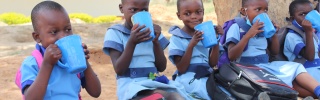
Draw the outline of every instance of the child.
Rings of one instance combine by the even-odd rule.
[[[304,42],[303,38],[300,35],[293,31],[289,31],[286,36],[284,47],[284,54],[288,59],[290,61],[294,61],[294,59],[304,57],[307,61],[304,63],[302,63],[306,69],[309,74],[319,82],[320,82],[320,69],[319,71],[320,66],[319,51],[320,50],[319,45],[319,37],[314,37],[314,30],[312,27],[311,23],[307,20],[305,18],[306,14],[313,10],[313,6],[311,2],[308,0],[295,0],[289,5],[290,18],[289,18],[292,23],[292,25],[304,32],[305,32],[306,41]],[[311,92],[313,91],[305,91],[304,94],[308,93],[309,94],[313,93]],[[297,86],[301,87],[298,83]]]
[[[146,26],[142,25],[140,26],[137,24],[133,25],[131,19],[132,15],[138,12],[143,11],[148,11],[149,7],[149,0],[122,0],[119,6],[120,11],[124,14],[125,22],[123,25],[115,25],[110,27],[107,31],[105,37],[103,50],[106,54],[110,56],[117,76],[117,94],[119,100],[138,99],[153,96],[155,93],[166,99],[172,99],[176,100],[181,99],[188,99],[183,87],[176,83],[172,81],[167,82],[163,82],[154,81],[148,78],[150,73],[156,74],[159,72],[163,72],[166,68],[166,59],[163,51],[170,42],[161,34],[161,27],[154,24],[155,38],[151,41],[147,41],[151,39],[150,34],[150,30],[148,27],[146,30],[140,31]]]
[[[266,38],[258,34],[259,33],[264,31],[259,29],[262,28],[264,24],[258,21],[252,24],[253,19],[260,13],[266,13],[268,10],[268,4],[267,0],[242,0],[242,7],[240,11],[242,15],[246,16],[247,25],[251,26],[250,30],[240,39],[239,33],[243,30],[239,28],[239,25],[235,24],[232,25],[227,33],[225,46],[228,48],[228,56],[230,60],[242,63],[255,64],[255,65],[265,69],[272,73],[282,80],[288,85],[292,87],[292,83],[297,83],[305,89],[311,92],[314,92],[315,96],[320,96],[320,86],[306,71],[302,64],[292,62],[278,61],[268,63],[269,57],[266,52],[267,48],[271,54],[278,54],[279,50],[279,44],[277,35],[272,36],[270,39],[266,39]],[[243,50],[247,44],[247,50]],[[303,93],[302,92],[298,90],[299,93]],[[275,23],[274,26],[278,27]]]
[[[200,41],[204,38],[202,36],[203,32],[198,31],[194,29],[195,26],[203,22],[204,9],[203,5],[202,0],[177,0],[177,11],[178,9],[177,15],[179,19],[183,21],[184,25],[181,29],[177,26],[173,26],[168,32],[174,35],[170,38],[169,51],[169,58],[172,63],[176,65],[179,74],[178,75],[175,80],[183,85],[186,89],[187,93],[188,93],[195,98],[199,99],[203,99],[210,100],[210,98],[207,92],[206,86],[206,82],[209,78],[204,73],[211,74],[206,70],[212,70],[211,68],[217,64],[219,53],[219,45],[216,45],[211,48],[213,50],[209,55],[209,48],[205,48]],[[223,34],[223,30],[221,26],[218,25],[214,28],[217,34]],[[216,38],[215,36],[211,38]]]
[[[100,96],[101,90],[100,82],[87,60],[87,68],[84,72],[80,73],[81,75],[80,80],[77,76],[77,74],[71,74],[61,67],[56,65],[57,61],[62,57],[61,52],[57,45],[54,44],[57,40],[66,36],[73,34],[72,29],[68,15],[64,8],[59,4],[55,2],[51,1],[43,1],[34,7],[31,13],[31,18],[34,30],[32,34],[33,38],[38,43],[35,48],[40,51],[43,56],[43,60],[40,70],[37,65],[35,57],[31,56],[28,57],[23,61],[21,69],[21,80],[22,92],[25,96],[25,100],[41,100],[39,99],[49,100],[53,99],[54,100],[68,99],[72,100],[79,99],[79,93],[81,89],[81,84],[84,89],[85,88],[90,95],[96,98]],[[89,50],[88,52],[87,47],[84,43],[83,46],[86,59],[89,59]]]

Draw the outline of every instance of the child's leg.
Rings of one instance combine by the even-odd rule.
[[[308,91],[312,92],[315,96],[316,94],[316,97],[319,97],[320,96],[319,90],[320,88],[318,87],[320,87],[318,82],[310,75],[306,72],[304,72],[300,74],[295,78],[295,80],[300,86]],[[319,92],[317,92],[318,90]]]
[[[314,93],[307,90],[301,86],[295,81],[293,81],[292,85],[293,83],[293,88],[297,91],[299,92],[299,97],[303,97],[304,98],[308,96],[312,96],[313,98],[317,98],[314,94]]]

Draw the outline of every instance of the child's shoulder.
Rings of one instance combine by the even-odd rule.
[[[177,38],[184,39],[190,39],[193,37],[191,36],[182,30],[180,27],[176,26],[172,26],[169,30],[168,32],[173,35],[172,36],[171,38],[176,38],[179,39]]]
[[[25,58],[21,64],[21,69],[25,69],[36,68],[38,67],[36,60],[37,59],[33,56],[29,56]]]
[[[111,26],[107,29],[107,32],[118,33],[129,34],[132,32],[124,26],[120,24],[116,24]]]

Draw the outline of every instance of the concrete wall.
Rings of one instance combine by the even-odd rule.
[[[76,12],[86,13],[94,17],[100,16],[103,15],[113,15],[122,16],[118,8],[118,6],[121,1],[122,0],[53,0],[61,4],[66,9],[68,13],[78,13]],[[30,14],[32,9],[35,5],[44,0],[0,0],[0,14],[7,12],[16,12],[24,14],[28,16],[30,16]]]

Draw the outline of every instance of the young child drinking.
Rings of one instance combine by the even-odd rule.
[[[163,49],[164,50],[170,42],[161,34],[161,26],[154,24],[154,28],[155,38],[151,41],[147,41],[151,39],[150,35],[151,31],[149,28],[142,30],[147,26],[132,23],[131,18],[135,13],[142,11],[148,11],[149,7],[149,0],[122,0],[119,6],[120,11],[124,14],[125,22],[123,25],[114,25],[109,28],[106,33],[104,43],[103,50],[106,54],[110,56],[112,61],[113,67],[117,75],[117,95],[119,100],[138,99],[151,97],[156,95],[156,94],[161,96],[161,98],[176,100],[183,99],[189,99],[185,92],[184,87],[173,81],[166,82],[149,79],[149,74],[156,74],[159,72],[163,72],[166,68],[166,60]],[[162,78],[166,78],[163,75]]]
[[[201,73],[205,73],[210,74],[207,70],[212,70],[212,67],[217,65],[218,60],[219,52],[219,43],[211,48],[212,50],[209,55],[209,48],[205,48],[200,41],[204,38],[202,36],[203,32],[194,29],[196,25],[203,23],[204,9],[202,0],[177,0],[177,17],[185,24],[181,29],[177,26],[173,26],[168,32],[174,35],[170,38],[169,51],[169,58],[172,63],[176,66],[178,71],[178,75],[175,80],[180,83],[185,87],[188,94],[195,98],[200,99],[211,100],[207,92],[206,86],[206,82],[208,79],[207,75],[201,75]],[[211,28],[219,34],[223,34],[223,30],[221,26],[217,25],[217,26]],[[215,36],[210,38],[216,38]]]
[[[250,29],[241,39],[239,34],[243,31],[237,24],[233,24],[230,28],[227,33],[225,46],[228,48],[228,56],[231,62],[232,61],[243,63],[253,64],[257,66],[265,69],[274,74],[288,85],[292,87],[295,83],[299,84],[303,88],[309,91],[314,93],[316,96],[320,96],[320,88],[319,83],[312,78],[306,71],[302,64],[297,63],[282,61],[269,62],[268,59],[269,57],[266,52],[267,48],[271,54],[278,54],[279,50],[279,43],[276,35],[271,36],[273,37],[267,39],[267,38],[258,34],[264,31],[260,30],[264,25],[264,23],[257,21],[253,24],[253,19],[259,14],[263,13],[267,13],[268,9],[268,0],[242,0],[241,14],[246,17],[245,19],[248,25],[252,27]],[[277,27],[276,23],[273,25]],[[299,93],[303,93],[302,92],[298,90]],[[244,51],[245,47],[248,48]]]
[[[282,51],[289,61],[293,61],[297,58],[301,58],[301,57],[307,60],[306,62],[302,63],[306,69],[309,74],[316,80],[320,83],[320,72],[319,67],[320,69],[319,49],[320,51],[319,44],[320,46],[318,37],[317,37],[314,32],[316,31],[312,28],[310,21],[306,20],[305,17],[309,12],[313,10],[313,6],[311,2],[308,0],[295,0],[290,4],[289,8],[290,18],[289,18],[292,23],[292,25],[299,29],[304,33],[306,40],[305,40],[296,32],[290,29],[286,36],[283,51]],[[302,88],[298,88],[303,86],[299,84],[295,87],[295,89],[300,90],[305,90],[305,91],[300,94],[303,95],[308,95],[312,94],[313,91],[308,91]]]
[[[22,63],[21,70],[21,80],[22,92],[25,96],[25,100],[40,100],[42,99],[46,100],[73,99],[81,99],[79,93],[81,89],[81,84],[91,96],[98,98],[101,92],[101,86],[98,78],[91,67],[87,60],[87,69],[80,73],[80,77],[77,76],[77,74],[71,74],[65,69],[61,67],[56,64],[62,56],[61,51],[55,43],[57,40],[67,36],[73,34],[71,24],[69,19],[68,14],[64,8],[59,4],[53,1],[43,1],[35,6],[32,10],[31,15],[32,24],[34,29],[32,35],[34,39],[38,44],[36,44],[36,49],[40,51],[43,57],[43,61],[41,67],[38,67],[35,57],[31,56],[27,57]],[[84,51],[86,59],[89,59],[89,52],[86,45],[82,44]]]

